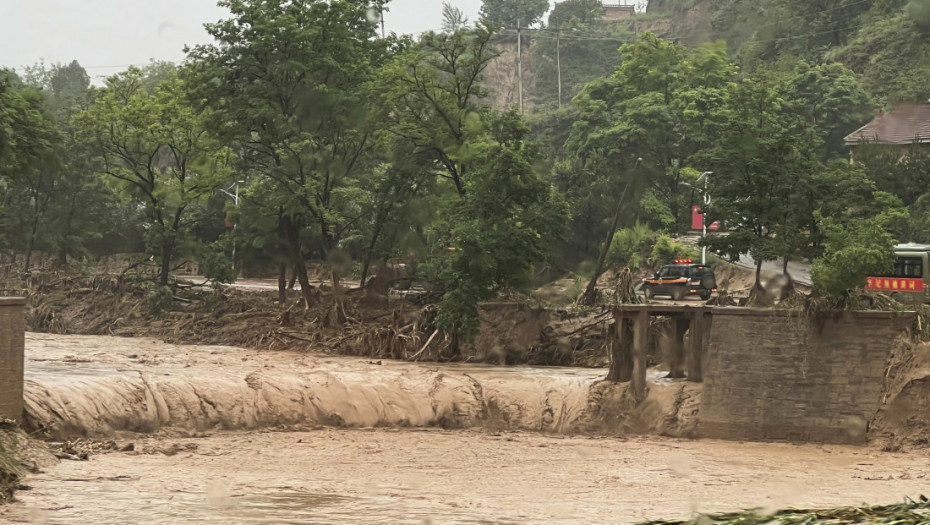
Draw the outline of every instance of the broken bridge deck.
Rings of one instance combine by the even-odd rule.
[[[669,317],[672,321],[670,333],[672,344],[668,356],[669,378],[685,378],[689,381],[703,382],[702,362],[710,327],[713,307],[703,306],[667,305],[657,304],[631,304],[613,306],[614,330],[610,348],[610,368],[607,380],[632,383],[635,399],[640,400],[645,399],[646,387],[647,351],[649,346],[649,317]],[[684,335],[690,331],[688,349],[684,346]]]

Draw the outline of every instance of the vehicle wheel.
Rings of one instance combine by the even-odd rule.
[[[654,293],[651,287],[644,287],[643,291],[644,295],[647,299],[651,299],[654,297]]]
[[[704,301],[706,301],[710,299],[712,294],[708,291],[704,291],[700,293],[700,298]]]
[[[671,295],[672,299],[677,301],[681,301],[685,298],[686,294],[685,289],[674,289]]]
[[[717,285],[716,280],[714,275],[704,275],[701,279],[700,283],[702,288],[709,290],[716,289]]]

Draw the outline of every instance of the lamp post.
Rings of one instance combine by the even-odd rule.
[[[236,181],[233,185],[234,189],[234,193],[230,193],[227,189],[218,189],[223,193],[232,198],[237,209],[239,205],[239,185],[245,181]],[[232,251],[232,260],[233,268],[235,271],[236,265],[236,245],[235,238],[233,238]],[[233,230],[235,231],[237,224],[233,222]]]
[[[704,204],[701,215],[702,219],[702,265],[706,264],[706,254],[707,250],[705,242],[707,234],[706,213],[711,201],[708,191],[708,181],[709,177],[713,172],[708,171],[703,173],[698,180],[699,182],[702,178],[704,181],[703,200]]]

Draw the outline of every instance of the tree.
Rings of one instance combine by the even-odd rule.
[[[774,259],[784,251],[785,245],[779,236],[798,229],[801,219],[798,207],[793,204],[797,190],[809,182],[811,149],[816,143],[816,135],[801,125],[801,121],[784,111],[785,101],[776,86],[753,80],[745,80],[729,90],[724,123],[713,147],[701,154],[703,165],[713,172],[709,191],[713,198],[712,207],[705,211],[709,222],[720,221],[727,227],[728,235],[708,238],[709,246],[733,260],[747,252],[756,262],[756,289],[761,289],[761,269],[763,262]]]
[[[603,2],[600,0],[566,0],[556,3],[549,16],[548,21],[549,27],[560,30],[569,30],[579,28],[589,28],[602,19],[605,11]]]
[[[204,115],[186,102],[187,86],[177,73],[158,84],[153,93],[146,91],[143,70],[132,68],[109,79],[105,87],[97,94],[93,104],[74,118],[83,139],[99,159],[101,171],[128,202],[137,202],[145,208],[147,216],[147,245],[160,262],[159,284],[168,285],[171,262],[188,231],[187,212],[189,207],[209,195],[220,182],[228,178],[233,156],[229,149],[220,145],[204,128]]]
[[[454,33],[467,27],[468,20],[463,11],[454,5],[444,1],[442,5],[442,13],[443,17],[442,30],[447,33]]]
[[[487,96],[487,91],[481,84],[483,74],[488,65],[498,54],[490,46],[492,34],[487,27],[478,27],[473,30],[453,33],[426,33],[418,45],[395,56],[379,73],[370,92],[381,111],[377,118],[385,123],[387,129],[412,147],[412,153],[425,164],[451,182],[460,197],[464,197],[470,165],[475,158],[466,146],[476,132],[481,133],[480,112],[482,99]]]
[[[513,29],[518,27],[528,27],[537,23],[549,9],[549,0],[482,0],[480,15],[482,23],[499,28]]]
[[[18,78],[8,74],[0,77],[0,181],[6,188],[1,205],[7,215],[7,242],[25,252],[25,270],[29,270],[39,228],[53,195],[60,170],[59,149],[62,138],[57,128],[54,116],[47,108],[45,95],[35,88],[18,85]]]
[[[611,242],[613,232],[640,219],[652,228],[681,230],[688,219],[688,199],[698,172],[686,168],[691,158],[712,143],[725,99],[726,89],[736,72],[722,43],[705,45],[691,51],[646,32],[636,42],[619,48],[624,62],[611,77],[590,82],[574,100],[580,114],[574,123],[564,148],[570,159],[569,163],[566,181],[583,176],[587,181],[578,189],[573,189],[574,183],[558,184],[572,202],[584,207],[573,208],[574,230],[587,231],[584,238],[605,239],[597,248],[597,264],[583,299],[589,303],[594,300],[594,285],[604,268],[603,263]]]
[[[896,200],[888,194],[876,193],[874,198],[885,205],[880,213],[868,216],[848,217],[844,220],[820,217],[820,225],[826,236],[825,251],[822,257],[814,260],[811,270],[811,278],[816,292],[838,299],[846,298],[852,290],[863,288],[869,275],[887,275],[893,269],[895,238],[893,231],[896,225],[906,220],[906,213]]]
[[[816,133],[823,141],[823,159],[846,155],[846,148],[843,139],[849,132],[868,122],[871,117],[873,106],[871,98],[862,86],[853,71],[838,62],[813,66],[803,61],[799,61],[786,85],[788,104],[787,109],[795,113],[814,129]]]
[[[642,159],[639,190],[633,197],[636,203],[648,198],[652,203],[661,202],[678,224],[686,224],[688,209],[684,181],[684,169],[693,155],[710,144],[724,100],[727,86],[735,76],[735,69],[728,59],[723,43],[706,45],[691,51],[646,32],[636,43],[622,46],[623,63],[611,77],[590,83],[574,101],[581,111],[580,121],[575,123],[566,148],[574,155],[602,159],[610,172],[617,173],[620,159]]]
[[[533,265],[544,260],[552,243],[561,232],[566,215],[565,205],[555,192],[533,171],[532,160],[537,153],[525,141],[528,129],[515,111],[499,115],[486,115],[486,135],[480,143],[472,144],[478,160],[468,179],[466,196],[453,204],[445,215],[445,219],[435,230],[433,258],[430,262],[434,276],[443,286],[444,291],[436,326],[451,337],[453,351],[457,353],[459,342],[474,335],[479,327],[478,302],[494,297],[498,291],[507,288],[522,288],[529,284]]]
[[[75,115],[88,108],[91,102],[90,91],[90,79],[83,67],[76,60],[67,64],[39,65],[27,68],[26,82],[46,92],[46,105],[56,121],[56,126],[61,132],[60,154],[61,162],[43,219],[38,225],[41,247],[57,254],[60,264],[65,264],[69,257],[90,254],[90,243],[109,235],[109,241],[127,230],[132,221],[115,220],[114,214],[118,207],[114,193],[105,186],[97,174],[99,170],[92,151],[78,140],[77,131],[72,120]]]
[[[220,4],[231,11],[231,18],[206,27],[219,44],[197,47],[189,52],[202,86],[201,99],[216,109],[218,118],[213,123],[220,134],[239,148],[245,169],[271,181],[277,192],[275,212],[281,221],[278,230],[298,275],[307,307],[313,300],[303,257],[309,251],[325,258],[361,217],[354,201],[359,193],[358,177],[370,167],[373,139],[372,120],[368,118],[365,85],[386,56],[391,41],[376,38],[375,26],[368,20],[368,9],[379,9],[381,3],[359,0],[297,0],[293,1],[225,0]],[[313,242],[309,249],[304,241],[304,229]]]

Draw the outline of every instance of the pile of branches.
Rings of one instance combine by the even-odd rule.
[[[816,524],[849,525],[863,523],[897,525],[913,525],[930,523],[930,501],[921,495],[918,501],[907,499],[904,503],[880,506],[846,507],[827,510],[809,510],[787,509],[778,511],[773,514],[766,514],[756,510],[752,510],[741,512],[703,515],[691,520],[654,521],[643,525],[721,524],[740,525],[761,525],[765,524],[790,525],[812,525]]]

